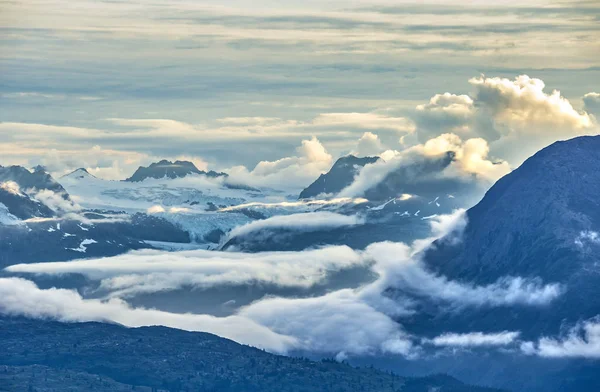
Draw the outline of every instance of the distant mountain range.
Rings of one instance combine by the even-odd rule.
[[[206,172],[198,169],[192,162],[186,161],[178,161],[173,162],[166,160],[162,160],[151,164],[147,167],[140,166],[133,175],[125,180],[131,182],[139,182],[149,178],[159,179],[162,178],[181,178],[191,174],[195,174],[204,175],[212,178],[221,177],[227,177],[226,173],[211,171]]]
[[[310,391],[337,392],[429,392],[433,391],[456,392],[500,392],[499,390],[466,385],[448,376],[435,376],[419,378],[402,377],[370,368],[357,368],[331,360],[316,362],[307,359],[279,356],[206,333],[195,333],[161,327],[127,328],[115,325],[95,323],[79,323],[71,324],[0,317],[0,328],[3,332],[0,347],[3,354],[0,358],[0,389],[16,392],[47,389],[51,385],[55,391],[73,390],[84,391],[114,391],[126,387],[130,390],[144,390],[178,392],[182,391],[231,392],[306,392]],[[18,377],[20,373],[28,374],[28,378]],[[78,384],[80,389],[70,389]]]

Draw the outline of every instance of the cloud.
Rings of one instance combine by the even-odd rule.
[[[569,330],[565,337],[558,338],[542,337],[537,343],[531,342],[525,342],[521,345],[521,349],[525,354],[532,355],[538,355],[543,357],[558,358],[576,358],[576,357],[597,359],[600,358],[600,318],[597,317],[590,320],[579,323]]]
[[[309,139],[303,140],[301,145],[297,149],[298,156],[287,157],[274,161],[260,161],[251,172],[243,166],[237,166],[227,170],[229,175],[228,182],[235,184],[243,184],[255,187],[270,187],[278,189],[285,189],[297,191],[302,189],[311,183],[317,177],[322,173],[330,169],[333,159],[316,137]]]
[[[287,215],[278,215],[262,220],[257,220],[241,226],[232,229],[228,236],[228,240],[238,237],[242,237],[257,231],[273,229],[282,229],[307,232],[343,227],[356,226],[364,223],[364,219],[355,215],[350,216],[325,211],[302,213]]]
[[[371,132],[365,132],[359,140],[356,149],[351,153],[359,157],[370,156],[377,156],[385,150],[381,141],[377,135]]]
[[[324,113],[317,116],[312,123],[316,126],[324,126],[342,128],[355,128],[361,130],[390,130],[402,134],[413,133],[415,126],[411,120],[404,117],[395,117],[373,112],[367,113],[352,112],[350,113]]]
[[[584,106],[585,110],[591,113],[593,113],[597,115],[600,115],[600,93],[592,92],[585,94],[583,97]]]
[[[246,209],[254,209],[271,214],[284,215],[298,211],[310,212],[323,207],[333,207],[351,204],[360,204],[367,203],[369,200],[362,198],[334,198],[330,199],[305,199],[294,201],[275,202],[271,203],[257,202],[244,203],[220,209],[219,211],[223,212],[236,211]]]
[[[424,140],[439,135],[440,129],[450,132],[456,133],[462,136],[468,136],[472,133],[470,126],[473,117],[476,110],[474,106],[473,99],[467,95],[457,95],[446,92],[447,93],[434,95],[427,104],[421,104],[416,107],[416,119],[419,134]]]
[[[505,331],[497,333],[492,333],[472,332],[464,334],[446,333],[425,342],[436,346],[472,347],[491,346],[505,346],[514,343],[518,338],[520,334],[519,332],[514,332]]]
[[[107,321],[115,322],[131,327],[162,325],[183,330],[208,332],[246,344],[252,345],[279,353],[285,353],[296,345],[296,340],[292,337],[280,335],[244,317],[234,316],[219,318],[207,315],[187,314],[179,314],[143,308],[132,308],[124,301],[114,298],[107,301],[84,299],[74,290],[52,288],[44,290],[37,287],[32,281],[16,278],[0,278],[0,314],[14,315],[45,319],[53,319],[64,322]]]
[[[479,139],[481,144],[489,144],[489,147],[478,146],[475,150],[490,152],[495,156],[503,158],[513,165],[517,165],[538,150],[555,141],[593,133],[596,126],[594,118],[587,113],[575,110],[569,101],[556,90],[551,93],[544,92],[545,84],[542,80],[521,75],[512,80],[507,78],[479,76],[468,81],[474,89],[472,96],[447,93],[434,95],[427,104],[417,105],[415,114],[417,129],[416,133],[420,141],[424,143],[429,139],[443,133],[452,133],[464,138]],[[593,92],[583,97],[588,111],[588,105],[593,106],[596,98]]]
[[[26,196],[21,192],[19,184],[13,181],[8,181],[0,183],[0,189],[1,189],[11,194],[18,196]]]
[[[575,110],[569,101],[556,90],[549,94],[544,91],[546,85],[542,80],[523,75],[514,79],[481,77],[469,79],[469,83],[475,87],[474,101],[479,108],[479,117],[490,117],[495,135],[487,135],[494,153],[500,155],[514,164],[518,164],[538,150],[555,141],[591,133],[594,126],[593,119],[589,114]],[[480,131],[485,135],[485,129],[479,122]],[[515,143],[519,143],[519,149],[514,149]]]
[[[391,173],[403,171],[402,186],[410,185],[416,189],[403,189],[407,192],[419,194],[418,183],[439,182],[444,179],[454,178],[459,181],[469,182],[473,179],[478,179],[484,184],[489,184],[511,171],[508,163],[504,161],[492,161],[488,159],[489,147],[485,140],[477,138],[464,141],[457,135],[448,133],[429,140],[425,143],[413,146],[402,151],[395,151],[389,150],[381,154],[381,159],[374,163],[365,165],[355,178],[353,183],[339,193],[339,197],[357,197],[364,196],[367,191],[382,183]]]
[[[540,279],[527,279],[519,277],[504,277],[499,279],[494,283],[483,286],[470,283],[450,280],[444,276],[437,275],[427,270],[414,252],[423,246],[414,249],[402,243],[383,242],[369,245],[365,250],[365,256],[377,261],[373,268],[382,277],[377,284],[380,288],[390,287],[396,289],[398,293],[419,298],[427,298],[436,302],[458,308],[470,306],[475,307],[488,307],[520,305],[537,306],[543,306],[549,304],[563,293],[563,288],[558,284],[543,284]]]
[[[296,252],[266,252],[254,254],[200,250],[177,252],[168,252],[144,250],[132,252],[111,258],[85,259],[68,262],[58,262],[10,265],[6,270],[15,273],[27,273],[41,275],[61,275],[71,273],[81,274],[93,280],[100,281],[100,291],[107,292],[109,296],[131,296],[143,293],[150,293],[175,290],[184,287],[206,288],[233,285],[268,284],[284,287],[309,288],[317,284],[324,283],[331,274],[341,270],[362,266],[366,267],[371,263],[346,246],[332,246],[319,249]]]
[[[303,349],[320,352],[338,353],[342,352],[358,355],[374,354],[378,352],[410,355],[413,348],[410,339],[403,333],[399,324],[384,314],[379,312],[364,302],[351,290],[341,290],[321,297],[300,299],[276,298],[263,300],[241,309],[240,314],[268,327],[278,333],[295,337]]]
[[[34,190],[31,194],[32,197],[48,207],[54,211],[63,214],[72,213],[76,213],[81,211],[81,206],[68,199],[64,199],[63,194],[56,193],[51,190],[47,189],[43,189],[41,190]]]
[[[66,321],[109,320],[132,326],[161,324],[177,328],[206,331],[281,353],[295,349],[345,356],[393,353],[410,357],[419,354],[413,343],[416,338],[405,333],[401,324],[402,318],[414,314],[414,305],[423,301],[458,308],[469,306],[486,307],[519,305],[538,306],[546,304],[561,294],[556,285],[542,286],[541,282],[514,278],[505,278],[494,284],[483,286],[449,280],[427,271],[415,254],[422,248],[398,243],[376,243],[360,252],[341,246],[298,252],[267,252],[254,254],[198,250],[181,252],[138,251],[110,258],[80,260],[71,262],[24,264],[8,267],[6,272],[58,275],[66,273],[81,273],[93,280],[100,280],[102,290],[108,291],[110,300],[84,299],[75,291],[55,289],[40,290],[31,282],[21,279],[0,279],[0,312],[35,317],[46,317]],[[378,276],[377,281],[352,289],[344,289],[309,298],[289,298],[267,297],[238,309],[233,316],[218,318],[206,315],[178,314],[131,307],[118,297],[173,289],[187,285],[207,287],[260,282],[292,287],[309,287],[326,279],[329,273],[357,266],[370,266]],[[433,217],[429,220],[437,236],[460,231],[462,211],[452,216]],[[390,295],[390,290],[403,295]]]

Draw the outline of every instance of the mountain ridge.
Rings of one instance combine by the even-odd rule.
[[[216,172],[212,170],[208,171],[199,170],[192,162],[176,160],[174,162],[164,159],[160,161],[152,163],[148,166],[141,166],[132,174],[134,175],[124,180],[130,182],[140,182],[148,178],[158,179],[167,177],[172,179],[177,178],[181,178],[191,174],[195,174],[204,175],[211,178],[225,177],[229,176],[225,173],[221,172]]]

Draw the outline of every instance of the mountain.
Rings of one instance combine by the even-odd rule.
[[[450,280],[474,286],[484,286],[513,277],[560,285],[561,294],[550,303],[540,306],[509,305],[493,307],[472,307],[458,311],[450,311],[442,305],[430,303],[421,307],[415,316],[402,322],[408,332],[433,337],[448,331],[456,333],[518,331],[520,341],[536,341],[545,337],[561,339],[568,336],[571,329],[585,321],[597,323],[600,307],[597,294],[600,281],[600,136],[589,136],[558,142],[540,151],[492,186],[479,203],[466,212],[467,225],[457,242],[455,235],[438,240],[423,255],[423,261],[430,270]],[[600,385],[600,376],[597,371],[597,359],[582,358],[583,349],[576,353],[567,345],[557,358],[544,358],[526,355],[520,352],[455,356],[452,361],[428,367],[476,383],[484,381],[490,385],[530,391],[589,391]],[[590,347],[595,343],[582,338],[581,344],[588,345],[588,356],[599,351]],[[472,363],[477,363],[479,370],[474,372]]]
[[[17,189],[12,189],[8,186],[0,186],[0,205],[4,206],[7,212],[19,219],[23,220],[38,217],[53,217],[55,212],[45,205],[33,199],[28,195]]]
[[[65,175],[60,178],[61,180],[66,178],[79,179],[79,180],[87,178],[96,178],[96,177],[88,172],[87,169],[83,168],[79,168]]]
[[[15,166],[6,167],[0,166],[0,183],[12,181],[18,184],[22,191],[29,192],[30,189],[42,190],[46,189],[54,192],[60,195],[65,199],[68,199],[68,195],[66,191],[50,174],[46,172],[44,168],[40,166],[35,167],[33,171],[31,171],[21,166]]]
[[[97,211],[82,212],[78,219],[53,219],[25,222],[9,225],[0,223],[0,268],[19,262],[27,263],[36,262],[65,261],[85,257],[105,257],[117,255],[128,251],[154,247],[145,241],[156,241],[174,243],[190,243],[190,237],[188,233],[171,223],[159,217],[139,213],[131,215],[120,213]]]
[[[173,162],[166,160],[162,160],[151,164],[147,167],[140,166],[133,175],[125,180],[131,182],[139,182],[149,178],[159,179],[164,178],[171,178],[171,179],[184,177],[191,174],[198,174],[207,176],[212,178],[221,177],[227,177],[226,173],[211,171],[208,172],[199,170],[192,162],[186,161],[177,161]]]
[[[304,199],[316,197],[321,194],[334,194],[338,193],[353,182],[354,178],[360,169],[366,165],[378,161],[380,157],[369,157],[359,158],[353,155],[348,155],[337,160],[332,167],[329,172],[320,175],[319,178],[301,192],[298,199]]]
[[[441,240],[425,254],[426,263],[439,273],[454,279],[466,280],[478,284],[489,284],[504,276],[516,276],[528,278],[540,278],[545,282],[558,282],[567,290],[553,305],[554,312],[540,313],[534,332],[557,332],[562,322],[594,317],[600,313],[600,302],[589,300],[600,284],[600,274],[590,272],[597,271],[600,264],[600,201],[597,196],[600,192],[600,136],[578,138],[554,144],[540,151],[494,185],[479,203],[467,212],[468,223],[460,242]],[[495,325],[510,327],[510,320],[498,320]]]
[[[0,348],[5,355],[0,356],[0,390],[9,386],[11,391],[47,390],[48,385],[58,390],[100,391],[131,390],[193,391],[237,392],[324,391],[383,392],[387,391],[420,392],[436,391],[459,392],[493,392],[499,390],[469,386],[447,376],[434,376],[419,378],[402,377],[370,368],[357,368],[331,360],[317,362],[306,359],[279,356],[206,333],[190,332],[161,327],[126,328],[117,325],[94,323],[64,323],[16,318],[0,318],[0,328],[3,332]],[[80,389],[70,389],[77,385]]]

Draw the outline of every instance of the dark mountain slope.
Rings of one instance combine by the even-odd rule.
[[[8,181],[14,181],[19,185],[22,191],[27,191],[31,189],[43,190],[44,189],[50,190],[63,196],[63,198],[68,199],[68,195],[66,191],[50,174],[45,171],[43,167],[37,166],[32,172],[21,166],[12,166],[6,167],[0,166],[0,183]]]
[[[94,374],[131,386],[143,386],[172,391],[211,391],[226,392],[259,391],[264,392],[299,391],[381,391],[428,392],[434,390],[442,392],[492,392],[492,389],[467,386],[450,377],[440,376],[418,379],[401,377],[368,368],[359,369],[332,361],[315,362],[304,359],[277,356],[206,333],[193,333],[161,327],[150,327],[131,329],[109,324],[89,323],[67,324],[11,318],[0,318],[0,330],[4,331],[0,344],[0,365],[8,365],[9,369],[39,365],[62,372],[69,372],[76,377],[78,373]],[[40,372],[34,378],[37,383],[44,373]],[[112,384],[107,384],[107,389],[94,389],[109,391]]]
[[[467,212],[468,222],[461,244],[454,246],[442,241],[428,253],[427,260],[438,269],[446,274],[467,279],[475,279],[480,283],[490,282],[503,275],[538,276],[546,280],[562,281],[581,278],[585,268],[594,266],[600,255],[592,251],[597,244],[593,233],[600,229],[600,137],[582,137],[556,143],[535,154],[520,167],[497,182],[477,205]]]
[[[23,220],[35,217],[52,217],[55,213],[47,206],[31,198],[27,194],[20,192],[18,193],[12,192],[6,189],[0,188],[0,203],[4,205],[8,210],[9,213]]]
[[[430,269],[455,281],[476,285],[487,285],[505,277],[539,278],[545,283],[560,283],[563,293],[547,305],[539,306],[512,305],[492,307],[472,307],[455,312],[437,304],[426,304],[411,320],[403,320],[404,327],[415,334],[433,336],[449,331],[458,333],[512,331],[520,331],[520,339],[535,341],[545,336],[554,337],[562,336],[577,323],[600,315],[600,303],[598,296],[600,284],[600,171],[600,136],[578,138],[553,144],[534,155],[520,167],[497,182],[477,205],[467,211],[468,223],[459,242],[441,239],[422,256]],[[599,365],[595,359],[546,359],[525,356],[518,352],[496,359],[486,354],[459,357],[436,368],[476,383],[484,380],[494,385],[532,391],[587,391],[600,384],[600,375],[592,370]],[[485,371],[473,372],[469,363],[475,361],[484,365]]]
[[[574,323],[600,314],[600,301],[595,300],[600,284],[600,217],[600,137],[581,137],[551,145],[530,158],[519,168],[496,183],[487,193],[481,202],[467,212],[468,224],[459,244],[441,240],[425,256],[426,263],[440,273],[454,279],[485,285],[505,276],[538,277],[547,282],[558,282],[566,291],[544,311],[506,309],[504,316],[497,312],[474,322],[472,326],[487,327],[486,320],[496,328],[519,329],[526,334],[557,333],[562,323]]]

